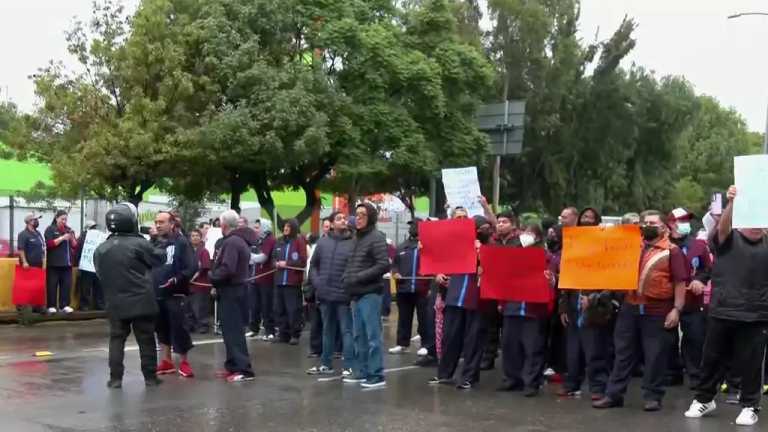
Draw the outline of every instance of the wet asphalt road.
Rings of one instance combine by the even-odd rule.
[[[690,391],[682,387],[671,389],[660,413],[642,413],[638,381],[634,381],[625,408],[603,411],[592,410],[588,397],[578,400],[560,400],[554,395],[557,385],[547,386],[539,398],[527,399],[518,394],[494,392],[501,379],[499,369],[482,374],[480,386],[470,391],[460,391],[448,386],[431,387],[426,384],[435,370],[410,367],[416,354],[385,355],[388,387],[366,391],[353,384],[344,384],[339,380],[321,382],[303,372],[316,361],[307,357],[306,336],[300,346],[276,345],[254,340],[248,341],[257,379],[251,383],[229,384],[213,375],[224,360],[223,344],[213,335],[195,336],[200,342],[189,356],[197,377],[191,380],[167,375],[161,388],[145,389],[139,368],[136,348],[126,353],[126,373],[122,390],[108,390],[105,385],[108,375],[106,360],[107,324],[103,320],[76,323],[46,323],[27,328],[16,326],[0,326],[0,432],[73,431],[176,431],[190,432],[261,431],[468,431],[550,431],[627,432],[631,431],[710,432],[725,430],[760,430],[760,424],[752,428],[739,428],[733,424],[739,407],[721,405],[714,417],[701,420],[688,420],[681,415],[690,402]],[[394,342],[394,323],[385,325],[387,347]],[[47,359],[34,358],[34,351],[49,350],[55,354]]]

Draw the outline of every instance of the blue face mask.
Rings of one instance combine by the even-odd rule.
[[[690,223],[686,222],[681,222],[677,224],[677,230],[680,235],[686,236],[690,234],[691,232],[691,227]]]

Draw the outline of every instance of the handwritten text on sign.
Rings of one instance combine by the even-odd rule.
[[[476,167],[466,167],[468,168],[442,169],[442,179],[448,204],[453,208],[460,206],[466,208],[470,216],[483,215],[484,211],[477,198],[481,195],[478,179]]]
[[[563,233],[564,234],[559,289],[610,290],[637,290],[639,263],[642,244],[638,225],[624,225],[614,227],[565,227]]]
[[[768,228],[768,196],[765,187],[768,182],[768,155],[752,155],[750,156],[739,156],[734,159],[734,172],[735,183],[738,190],[738,195],[734,202],[733,228]]]
[[[93,260],[95,250],[105,241],[108,235],[98,230],[88,230],[86,234],[79,266],[79,270],[95,273],[95,268]]]

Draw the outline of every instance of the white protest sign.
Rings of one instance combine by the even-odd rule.
[[[79,270],[95,273],[95,268],[93,259],[95,251],[107,238],[108,234],[102,232],[97,230],[88,230],[86,234],[82,248],[82,252],[79,266]]]
[[[734,160],[735,182],[738,191],[738,195],[734,202],[733,228],[768,228],[768,195],[766,187],[768,183],[768,155],[736,156]]]
[[[481,194],[476,167],[465,167],[467,168],[445,169],[442,170],[442,179],[448,204],[452,208],[460,206],[466,208],[470,216],[483,215],[484,211],[478,199]]]
[[[221,228],[211,227],[208,231],[206,236],[205,243],[205,247],[208,251],[211,257],[215,256],[214,255],[216,242],[223,237],[223,232],[222,234]]]

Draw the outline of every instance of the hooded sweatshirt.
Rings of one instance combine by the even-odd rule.
[[[156,294],[158,298],[165,298],[175,295],[185,295],[189,294],[189,282],[197,270],[197,262],[194,250],[191,245],[183,235],[174,232],[164,239],[158,239],[156,242],[157,247],[164,250],[166,254],[166,259],[163,265],[153,269],[153,276],[156,289]],[[170,281],[170,285],[164,288],[160,287]]]
[[[249,274],[250,248],[257,240],[256,232],[249,228],[243,227],[234,230],[224,236],[220,251],[217,256],[216,260],[210,273],[210,279],[213,285],[218,289],[230,287],[242,286],[246,285]]]
[[[276,242],[273,253],[274,262],[285,261],[287,266],[301,269],[302,270],[288,269],[279,269],[275,274],[275,283],[279,286],[294,286],[298,287],[302,285],[305,273],[304,269],[307,263],[307,247],[305,239],[299,235],[299,228],[298,221],[291,219],[286,222],[290,228],[289,235],[283,236],[280,240]]]
[[[387,248],[386,238],[383,233],[375,229],[378,217],[378,213],[375,207],[369,203],[357,205],[357,208],[364,207],[368,217],[366,226],[355,233],[353,248],[343,279],[342,285],[354,300],[369,294],[382,294],[383,289],[382,282],[382,276],[390,270],[390,263]]]

